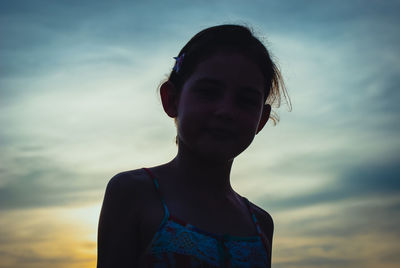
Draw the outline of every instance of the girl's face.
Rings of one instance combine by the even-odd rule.
[[[200,156],[220,161],[231,160],[247,148],[254,138],[263,112],[265,88],[264,77],[256,64],[246,57],[237,53],[218,53],[199,63],[192,75],[187,79],[182,88],[178,104],[177,115],[178,137],[183,145]]]

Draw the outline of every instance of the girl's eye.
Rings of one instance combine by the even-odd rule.
[[[259,99],[254,97],[243,96],[239,98],[239,104],[243,106],[250,107],[257,106],[259,102]]]
[[[197,90],[198,94],[202,97],[204,97],[210,99],[216,98],[218,97],[220,93],[218,89],[212,88],[201,88]]]

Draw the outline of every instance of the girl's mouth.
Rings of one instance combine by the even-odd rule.
[[[233,132],[232,131],[220,128],[208,128],[207,131],[209,133],[214,137],[222,139],[232,138],[233,134]]]

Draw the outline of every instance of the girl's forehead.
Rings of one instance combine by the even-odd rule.
[[[188,80],[192,80],[192,82],[205,82],[217,84],[227,84],[234,83],[238,84],[251,85],[254,87],[259,87],[264,88],[264,76],[259,68],[250,58],[238,53],[217,53],[199,62],[194,71]]]
[[[206,64],[209,62],[230,63],[241,62],[245,61],[250,62],[255,65],[252,60],[243,53],[231,51],[218,51],[220,52],[215,52],[209,55],[204,57],[199,61],[198,65],[202,64]]]

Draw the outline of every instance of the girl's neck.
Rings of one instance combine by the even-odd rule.
[[[230,183],[230,173],[233,162],[233,159],[224,162],[211,160],[194,154],[184,146],[180,145],[179,147],[177,156],[168,164],[171,168],[171,170],[174,174],[174,179],[178,184],[183,186],[188,189],[196,189],[197,192],[201,192],[205,194],[212,195],[219,197],[226,196],[232,194],[233,190]]]

